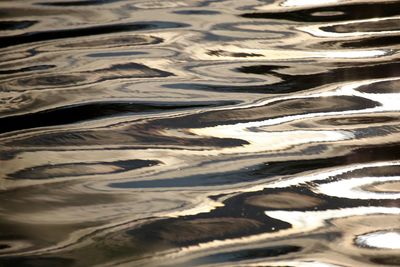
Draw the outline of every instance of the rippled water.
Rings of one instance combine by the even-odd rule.
[[[400,1],[302,0],[225,0],[131,0],[33,0],[2,0],[0,7],[0,266],[266,266],[400,266]]]

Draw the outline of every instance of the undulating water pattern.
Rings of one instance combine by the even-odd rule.
[[[307,267],[400,266],[400,1],[341,0],[42,0],[2,0],[0,8],[0,266],[58,267],[117,266],[296,266]]]

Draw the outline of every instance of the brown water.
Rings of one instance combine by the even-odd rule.
[[[313,267],[362,266],[400,266],[400,1],[302,0],[261,1],[169,0],[110,0],[52,1],[2,0],[0,7],[0,267],[35,266],[290,266]]]

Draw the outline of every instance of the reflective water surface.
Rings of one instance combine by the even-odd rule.
[[[179,0],[2,0],[0,7],[0,266],[66,266],[300,266],[305,267],[400,266],[400,1],[330,0]]]

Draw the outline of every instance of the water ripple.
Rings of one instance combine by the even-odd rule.
[[[319,1],[312,0],[246,1],[185,0],[179,1],[141,0],[0,1],[0,207],[0,266],[49,266],[72,267],[95,266],[299,266],[307,267],[399,266],[400,148],[399,92],[400,6],[398,1],[329,0]]]

